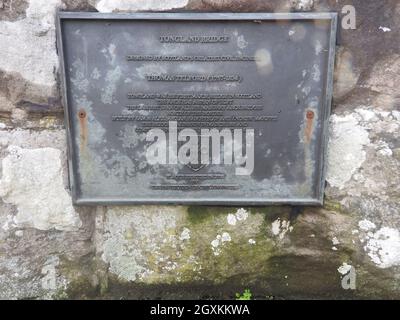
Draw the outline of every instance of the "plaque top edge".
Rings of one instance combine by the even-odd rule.
[[[129,13],[125,12],[113,13],[89,12],[82,12],[62,11],[60,10],[56,12],[59,19],[90,19],[133,20],[214,20],[335,20],[338,14],[335,12],[297,12],[267,13],[263,12],[245,13],[236,13],[228,12],[224,13],[206,12],[141,12]]]

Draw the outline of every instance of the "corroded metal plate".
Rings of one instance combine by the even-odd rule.
[[[336,13],[287,13],[277,14],[255,13],[246,14],[224,13],[160,13],[110,14],[58,12],[58,50],[60,56],[69,150],[69,170],[74,202],[80,204],[178,203],[243,205],[280,204],[321,204],[323,199],[326,134],[332,91],[332,78],[336,33]]]

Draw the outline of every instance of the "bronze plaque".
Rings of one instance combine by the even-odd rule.
[[[256,205],[267,204],[321,204],[323,199],[326,138],[332,91],[332,79],[336,34],[336,13],[239,13],[152,13],[114,14],[58,12],[58,49],[60,55],[69,150],[69,170],[74,202],[80,204],[186,203],[197,204]]]

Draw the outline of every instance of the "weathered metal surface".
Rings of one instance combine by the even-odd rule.
[[[213,204],[321,204],[323,199],[326,132],[330,108],[336,28],[336,13],[283,14],[161,13],[113,14],[58,12],[58,48],[60,57],[69,148],[70,180],[75,204],[180,203]],[[167,140],[153,155],[166,155],[157,163],[149,161],[149,147],[161,138],[151,140],[148,135],[155,129],[164,131]],[[214,128],[220,134],[224,132],[227,140],[214,152],[214,140],[208,137],[205,130]],[[195,143],[196,151],[181,149],[187,141]],[[181,161],[184,155],[191,155],[189,160]],[[183,133],[186,138],[177,141]]]

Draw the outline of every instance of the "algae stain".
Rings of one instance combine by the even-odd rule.
[[[189,206],[187,209],[188,217],[188,221],[193,224],[201,223],[205,221],[207,218],[211,218],[212,216],[213,215],[209,212],[207,207],[197,206]]]
[[[325,209],[331,211],[340,212],[344,211],[342,209],[342,205],[338,202],[327,200],[325,198],[324,207]]]
[[[188,221],[192,224],[198,224],[206,222],[208,219],[212,220],[216,216],[230,213],[236,211],[236,208],[222,207],[200,206],[189,206],[187,209],[188,217]]]

